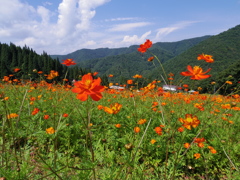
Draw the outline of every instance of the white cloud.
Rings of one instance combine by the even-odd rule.
[[[37,12],[41,18],[42,19],[42,23],[44,24],[48,24],[50,17],[50,11],[44,7],[42,6],[38,6],[37,11]]]
[[[34,49],[36,52],[41,53],[46,50],[50,54],[58,54],[69,53],[85,46],[93,46],[97,44],[94,40],[89,40],[89,34],[94,34],[91,29],[91,20],[95,15],[95,9],[99,6],[112,0],[64,0],[59,4],[57,18],[55,22],[51,22],[51,18],[55,13],[43,6],[39,6],[35,8],[26,3],[23,3],[19,0],[0,0],[0,36],[1,42],[12,42],[18,45],[22,46],[26,45]],[[51,5],[51,3],[45,2],[44,5]]]
[[[161,28],[156,31],[158,31],[156,35],[156,38],[159,38],[165,36],[174,31],[180,28],[174,27],[167,27],[165,28]]]
[[[152,23],[146,22],[138,22],[134,23],[130,23],[120,24],[116,25],[110,29],[108,30],[112,32],[117,31],[130,31],[136,28],[141,27],[147,26],[151,24]]]
[[[36,12],[36,11],[33,7],[26,4],[20,3],[19,0],[12,0],[10,1],[0,0],[0,5],[1,3],[0,10],[0,27],[4,26],[2,25],[6,25],[8,26],[12,24],[13,23],[17,23],[25,21],[31,21],[34,16],[34,15]]]
[[[48,2],[44,2],[43,4],[44,6],[48,5],[52,5],[54,3]]]
[[[89,41],[88,40],[85,44],[86,46],[90,46],[98,44],[94,41],[92,40]]]
[[[166,36],[172,32],[176,31],[177,30],[182,29],[195,23],[197,23],[197,21],[183,21],[172,25],[168,27],[161,28],[157,30],[157,33],[155,38],[158,40],[161,39]]]
[[[124,36],[123,41],[122,39],[122,43],[130,45],[136,44],[140,44],[144,42],[151,33],[151,31],[149,31],[145,33],[140,37],[136,36],[138,35],[128,36]]]
[[[132,20],[136,20],[139,18],[133,17],[129,17],[125,18],[117,18],[105,19],[106,22],[119,21],[127,21]]]

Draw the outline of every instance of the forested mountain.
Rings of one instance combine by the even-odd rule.
[[[154,64],[147,61],[149,55],[142,54],[136,50],[140,45],[135,45],[128,48],[112,49],[108,49],[109,55],[103,58],[98,58],[86,60],[86,59],[79,62],[78,66],[91,69],[98,72],[100,76],[111,74],[115,75],[111,80],[115,82],[119,82],[120,83],[124,82],[131,77],[136,74],[140,74],[151,79],[150,75],[152,70],[156,67]],[[184,40],[177,42],[166,42],[153,44],[151,51],[153,53],[160,57],[161,61],[164,62],[174,57],[192,47],[202,41],[209,38],[211,36],[203,36],[205,37],[191,38],[193,39]],[[120,55],[110,55],[110,54],[118,52]],[[103,50],[105,49],[97,49],[97,51]]]
[[[74,59],[74,61],[78,63],[79,62],[92,59],[105,57],[110,56],[118,55],[121,54],[125,54],[133,52],[136,50],[137,46],[136,45],[128,48],[121,48],[111,49],[107,48],[91,49],[84,49],[78,50],[69,54],[65,55],[51,55],[52,58],[65,59],[69,58]]]
[[[139,45],[132,45],[134,46],[119,48],[115,48],[109,49],[109,48],[89,49],[83,49],[70,53],[66,55],[51,55],[51,57],[56,59],[57,58],[60,60],[70,58],[74,59],[74,61],[78,63],[87,60],[89,60],[101,58],[105,58],[107,57],[112,58],[113,56],[129,54],[134,53],[136,53],[136,49],[137,49]],[[202,36],[204,37],[199,37],[180,41],[176,42],[161,42],[154,44],[153,43],[153,48],[155,48],[164,51],[164,50],[168,52],[171,56],[175,56],[188,49],[189,48],[210,37],[211,36]],[[89,64],[91,63],[86,63]]]
[[[47,75],[52,70],[58,71],[59,76],[55,79],[59,81],[63,79],[67,73],[66,78],[70,80],[77,79],[82,75],[88,72],[98,72],[100,77],[103,79],[104,85],[108,85],[108,74],[114,75],[110,82],[117,82],[121,84],[125,84],[127,79],[131,79],[134,74],[139,74],[144,77],[142,81],[149,82],[154,79],[162,80],[163,73],[156,58],[152,62],[148,62],[148,58],[155,55],[159,58],[167,74],[171,73],[175,74],[173,83],[177,85],[184,83],[190,83],[189,78],[184,78],[184,82],[180,81],[183,77],[179,73],[186,70],[187,65],[199,65],[205,70],[212,68],[209,73],[213,77],[195,82],[195,89],[200,86],[203,88],[203,92],[213,92],[228,80],[234,83],[229,85],[220,93],[231,92],[240,86],[240,25],[237,26],[215,36],[207,36],[189,39],[176,42],[159,42],[154,44],[147,52],[143,54],[137,51],[138,45],[131,46],[127,48],[118,48],[114,49],[104,48],[94,49],[96,50],[85,49],[79,50],[67,55],[62,56],[54,55],[51,56],[44,52],[40,55],[26,46],[22,48],[14,45],[13,43],[7,44],[0,44],[0,78],[11,75],[12,78],[30,79],[34,80],[39,78],[38,70]],[[198,55],[202,53],[212,55],[214,59],[214,63],[206,63],[196,59]],[[70,68],[61,64],[62,60],[71,58],[78,64]],[[15,69],[21,69],[16,73]],[[211,82],[215,82],[213,87]]]
[[[214,81],[219,81],[215,88],[219,88],[224,81],[231,73],[235,73],[231,79],[235,85],[240,81],[240,69],[239,65],[240,59],[240,25],[237,26],[219,34],[211,37],[203,41],[191,48],[179,55],[169,60],[163,64],[164,68],[167,72],[171,72],[177,75],[175,77],[177,83],[183,77],[179,73],[186,70],[186,65],[200,65],[203,69],[207,70],[208,68],[212,68],[209,73],[213,76],[205,80],[198,81],[195,84],[196,88],[198,86],[204,87],[204,89],[211,89],[211,85],[210,82]],[[214,63],[205,63],[202,61],[196,61],[197,55],[202,53],[212,55],[214,59]],[[154,69],[150,75],[152,77],[156,78],[160,78],[159,74],[163,73],[158,69]]]
[[[4,76],[11,80],[15,79],[16,83],[23,80],[39,80],[43,78],[53,70],[58,72],[59,76],[54,78],[55,81],[62,81],[67,72],[66,78],[70,79],[77,79],[81,75],[91,71],[77,66],[69,68],[61,63],[58,59],[53,59],[45,52],[40,55],[31,49],[26,46],[22,48],[13,44],[14,43],[6,44],[0,44],[0,79],[4,78]]]

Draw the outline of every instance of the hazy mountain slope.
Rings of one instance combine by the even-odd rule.
[[[115,48],[111,49],[107,48],[91,49],[83,49],[70,53],[66,55],[51,55],[52,58],[57,59],[57,57],[60,61],[65,59],[70,58],[74,59],[75,62],[81,62],[87,60],[106,57],[132,53],[136,51],[139,46],[140,45],[132,45],[134,46],[119,48]],[[176,42],[167,42],[157,43],[153,44],[153,48],[162,49],[167,51],[175,56],[189,48],[206,39],[210,37],[211,36],[203,36],[205,37],[191,38],[193,39],[184,40]]]

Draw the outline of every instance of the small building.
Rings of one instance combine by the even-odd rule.
[[[113,85],[113,86],[108,87],[111,89],[122,90],[126,88],[119,86],[118,86]]]
[[[182,89],[180,86],[172,85],[163,85],[163,90],[168,91],[178,91]]]

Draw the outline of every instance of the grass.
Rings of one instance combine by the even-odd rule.
[[[70,87],[59,85],[40,85],[33,87],[30,83],[26,85],[14,85],[7,83],[2,83],[0,87],[0,134],[0,154],[0,176],[9,179],[69,179],[73,180],[84,179],[186,179],[239,179],[240,155],[240,141],[239,96],[235,95],[223,96],[219,95],[179,93],[163,93],[155,88],[140,91],[127,89],[122,91],[107,89],[103,92],[103,98],[99,101],[94,101],[90,98],[86,101],[76,100],[76,94],[71,91]],[[186,114],[190,114],[201,122],[190,129],[180,118],[186,120]],[[119,102],[121,106],[116,114],[110,114],[104,111],[105,107],[110,107]],[[203,147],[195,142],[197,138],[204,138]],[[45,130],[51,127],[55,130],[50,134]],[[184,143],[189,143],[191,148],[185,148]],[[140,127],[140,132],[134,131],[134,127]],[[196,153],[200,153],[200,158],[194,157]],[[213,154],[209,146],[217,151]],[[156,127],[161,130],[156,133]]]

